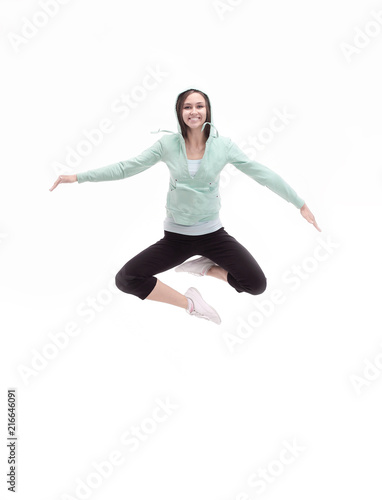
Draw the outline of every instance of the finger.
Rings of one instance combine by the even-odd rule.
[[[60,179],[57,179],[54,184],[52,189],[55,189],[57,186],[61,181]]]
[[[321,232],[321,229],[319,228],[317,223],[314,217],[313,218],[312,223],[317,230]]]
[[[309,223],[313,224],[314,222],[314,218],[312,214],[307,214],[306,213],[305,218]]]
[[[61,181],[61,180],[62,179],[58,178],[50,189],[50,191],[54,190]]]

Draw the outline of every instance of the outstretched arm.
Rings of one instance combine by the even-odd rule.
[[[160,161],[163,155],[163,146],[160,138],[150,147],[145,150],[139,155],[124,161],[111,164],[103,167],[72,175],[60,175],[50,190],[51,192],[59,183],[69,183],[78,181],[78,183],[87,182],[94,182],[118,180],[135,175],[149,168]]]
[[[300,213],[308,222],[312,223],[317,230],[321,231],[316,222],[314,216],[307,206],[304,200],[298,196],[294,189],[279,175],[267,167],[253,160],[249,159],[247,155],[233,141],[229,140],[228,147],[228,162],[259,183],[265,186],[295,206],[300,209]]]

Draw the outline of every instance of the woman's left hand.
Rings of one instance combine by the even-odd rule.
[[[303,217],[310,223],[313,224],[316,229],[321,232],[321,230],[318,226],[317,224],[314,216],[307,206],[305,202],[304,205],[300,208],[300,212]]]

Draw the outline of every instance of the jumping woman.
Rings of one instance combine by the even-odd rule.
[[[188,314],[220,324],[221,320],[216,310],[206,303],[197,289],[191,286],[184,295],[163,283],[155,275],[176,267],[176,272],[187,272],[197,276],[210,276],[225,281],[239,293],[245,292],[254,295],[263,293],[266,288],[266,278],[258,263],[245,247],[225,231],[218,215],[221,205],[219,189],[220,173],[226,164],[231,164],[262,185],[267,187],[300,210],[301,215],[319,231],[315,218],[304,201],[277,173],[249,158],[230,138],[220,136],[213,122],[209,97],[202,91],[188,88],[177,96],[175,108],[178,133],[160,129],[156,132],[169,132],[136,157],[100,168],[71,175],[60,175],[50,189],[51,192],[61,183],[106,181],[123,179],[137,174],[162,161],[168,166],[170,175],[163,238],[142,251],[126,263],[117,274],[115,280],[116,286],[122,291],[140,298],[162,302],[184,308]],[[202,257],[185,262],[189,258],[196,255]]]

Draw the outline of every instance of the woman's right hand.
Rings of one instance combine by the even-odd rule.
[[[60,175],[57,179],[53,185],[49,190],[52,191],[56,188],[58,184],[63,183],[72,183],[77,181],[77,175],[75,174],[71,175]]]
[[[314,226],[318,231],[322,232],[320,228],[318,227],[317,223],[313,214],[307,206],[305,202],[304,205],[300,208],[300,212],[303,217],[310,223],[314,225]]]

